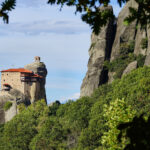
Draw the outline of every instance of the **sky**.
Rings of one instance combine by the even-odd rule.
[[[69,99],[75,99],[79,98],[80,94],[80,87],[87,70],[88,57],[88,50],[90,46],[91,29],[87,24],[81,21],[80,14],[74,15],[75,8],[71,7],[72,8],[64,7],[60,12],[60,6],[51,6],[47,4],[47,0],[18,0],[16,8],[9,15],[10,17],[9,24],[4,24],[0,17],[0,70],[12,68],[19,68],[24,66],[33,62],[35,56],[41,56],[41,61],[45,63],[48,71],[46,82],[46,91],[48,103],[58,100],[62,103]],[[114,2],[112,3],[116,17],[120,10],[119,6]],[[0,5],[2,1],[4,0],[0,0]]]

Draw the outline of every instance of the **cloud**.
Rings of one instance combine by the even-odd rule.
[[[80,97],[80,93],[74,93],[73,95],[66,97],[62,97],[59,101],[62,103],[64,103],[68,101],[69,100],[76,100]]]
[[[8,25],[1,25],[0,31],[0,35],[2,36],[4,35],[21,34],[32,35],[30,36],[37,35],[43,35],[52,33],[59,34],[75,34],[88,32],[89,30],[88,26],[84,24],[79,21],[67,20],[52,21],[48,20],[38,20],[40,21],[36,21],[25,23],[12,23]]]

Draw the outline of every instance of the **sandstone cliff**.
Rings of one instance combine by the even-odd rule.
[[[96,88],[105,83],[110,83],[116,78],[121,78],[121,76],[126,74],[135,69],[138,67],[140,67],[144,64],[146,65],[150,65],[150,30],[148,27],[144,30],[141,30],[141,28],[138,23],[138,21],[133,22],[132,24],[128,25],[125,24],[124,20],[129,14],[129,7],[139,8],[137,4],[134,0],[130,0],[124,7],[119,14],[118,18],[115,20],[109,20],[106,26],[102,28],[102,29],[98,36],[92,33],[91,40],[91,46],[89,52],[89,56],[90,56],[88,64],[88,70],[82,84],[81,89],[81,94],[80,92],[81,97],[84,96],[90,96]],[[111,7],[109,5],[109,7],[105,9],[111,9],[111,11],[113,11]],[[103,7],[99,9],[104,9]]]

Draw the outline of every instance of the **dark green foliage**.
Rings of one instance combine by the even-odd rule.
[[[16,4],[15,6],[16,2],[15,0],[6,0],[0,5],[2,6],[1,11],[10,11],[15,8]]]
[[[141,26],[142,29],[145,29],[147,24],[148,26],[150,23],[150,11],[149,7],[150,5],[150,1],[148,0],[143,0],[145,1],[141,0],[135,0],[139,5],[138,9],[133,8],[131,7],[129,8],[130,14],[125,20],[126,21],[130,24],[132,22],[136,20],[137,20],[137,21]]]
[[[142,49],[147,49],[148,47],[148,38],[143,38],[141,42],[141,45]]]
[[[130,41],[127,43],[122,43],[120,46],[120,56],[111,62],[106,61],[104,64],[105,67],[111,72],[115,72],[115,76],[114,77],[115,79],[120,78],[121,78],[123,72],[129,63],[135,60],[136,60],[136,56],[133,54],[135,45],[135,42],[134,41]]]
[[[120,54],[122,55],[126,55],[130,53],[133,53],[134,52],[135,42],[136,41],[130,41],[127,43],[122,43],[120,46]]]
[[[114,79],[121,78],[123,72],[129,63],[134,62],[132,61],[136,60],[136,56],[133,54],[129,53],[128,55],[122,55],[120,56],[116,59],[111,62],[106,61],[104,64],[104,67],[105,65],[110,72],[115,72],[115,74]]]
[[[60,102],[58,101],[54,102],[49,108],[49,115],[53,115],[56,116],[57,109],[59,108],[60,104]]]
[[[65,131],[66,132],[63,128],[63,127],[56,118],[51,117],[47,119],[39,130],[37,135],[33,138],[30,144],[30,149],[35,150],[53,150],[58,149],[56,150],[61,150],[65,149],[66,145],[64,141],[64,143],[62,142],[66,139],[66,135]]]
[[[145,56],[141,54],[139,54],[136,58],[138,67],[143,67],[144,65],[146,56]]]
[[[6,1],[2,2],[0,12],[0,17],[2,17],[4,22],[7,23],[9,22],[9,19],[8,12],[13,10],[15,8],[16,4],[16,0],[4,0]]]
[[[8,101],[4,104],[4,109],[6,112],[9,108],[10,110],[11,105],[12,107],[12,102]]]
[[[63,113],[63,119],[60,121],[64,122],[62,121],[66,120],[68,121],[65,121],[66,127],[71,129],[72,131],[81,132],[82,129],[87,127],[89,122],[89,112],[91,108],[91,107],[93,104],[94,103],[92,99],[87,97],[83,97],[83,98],[77,100],[77,101],[69,103],[69,107],[68,104],[68,103],[61,106],[60,107],[58,110],[57,115],[60,116],[60,110],[61,112],[63,107],[63,111],[66,111],[64,112]]]

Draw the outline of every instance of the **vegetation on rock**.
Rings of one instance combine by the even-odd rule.
[[[4,104],[4,109],[5,111],[9,110],[12,105],[12,102],[8,101]]]
[[[143,38],[141,42],[141,45],[142,49],[147,49],[148,47],[148,38]]]
[[[114,79],[121,78],[122,76],[122,74],[125,69],[128,65],[130,63],[136,60],[137,60],[137,67],[143,67],[145,59],[145,56],[141,55],[143,54],[139,54],[137,57],[133,52],[134,52],[135,42],[133,41],[131,41],[127,43],[122,43],[120,46],[120,55],[116,59],[111,62],[107,61],[104,62],[104,66],[111,72],[115,72]]]

